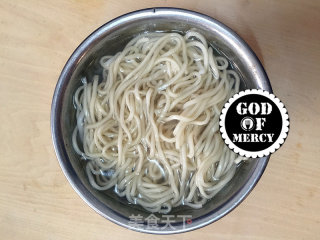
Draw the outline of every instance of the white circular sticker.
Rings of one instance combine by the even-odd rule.
[[[230,149],[242,156],[254,158],[266,156],[276,151],[284,142],[287,137],[289,129],[289,118],[287,110],[284,105],[275,95],[263,90],[253,89],[239,92],[229,99],[229,101],[225,104],[220,116],[220,131],[223,139]]]

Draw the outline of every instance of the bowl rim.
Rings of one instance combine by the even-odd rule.
[[[99,201],[82,183],[72,166],[67,154],[63,141],[60,122],[62,105],[62,101],[66,87],[72,74],[83,56],[94,44],[103,38],[105,33],[113,29],[119,23],[138,18],[142,15],[149,14],[176,14],[185,15],[203,20],[208,21],[223,29],[235,39],[245,52],[255,64],[255,70],[262,76],[263,82],[263,89],[272,93],[271,85],[267,75],[261,63],[256,55],[246,42],[236,33],[231,29],[217,20],[204,14],[195,11],[179,8],[161,7],[143,9],[127,13],[111,20],[101,26],[89,35],[75,50],[66,63],[60,75],[54,91],[51,109],[51,118],[50,122],[53,145],[60,166],[65,176],[73,188],[77,193],[89,206],[106,219],[123,227],[140,232],[156,234],[170,234],[188,232],[203,227],[220,219],[236,208],[248,195],[256,185],[263,173],[268,163],[270,156],[260,158],[247,182],[223,204],[213,211],[213,210],[206,214],[195,219],[197,223],[190,227],[186,228],[171,230],[165,230],[143,229],[135,227],[131,227],[123,221],[123,217],[116,212]]]

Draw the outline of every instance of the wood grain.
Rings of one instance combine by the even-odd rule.
[[[232,28],[247,41],[262,61],[269,76],[275,93],[286,105],[290,114],[291,126],[289,136],[283,147],[273,155],[264,175],[258,185],[246,200],[230,214],[219,221],[201,229],[188,233],[169,236],[151,236],[155,239],[294,239],[320,239],[320,229],[320,87],[320,42],[320,2],[316,0],[303,1],[297,0],[268,0],[258,1],[248,0],[232,1],[204,0],[166,1],[129,0],[57,1],[0,1],[0,131],[2,135],[0,139],[0,235],[2,239],[150,239],[150,235],[133,232],[120,227],[104,219],[88,207],[70,187],[59,166],[52,147],[49,122],[50,118],[50,104],[57,79],[67,59],[82,40],[95,29],[112,18],[133,10],[156,6],[171,6],[187,8],[201,12],[216,18]]]

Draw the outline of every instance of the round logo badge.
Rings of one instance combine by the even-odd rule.
[[[236,94],[225,104],[220,117],[220,131],[225,142],[230,149],[242,156],[254,158],[266,156],[276,151],[284,142],[287,136],[289,129],[289,118],[284,104],[274,95],[266,91],[255,89],[242,91]]]

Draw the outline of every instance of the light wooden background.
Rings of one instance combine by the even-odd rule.
[[[0,161],[0,239],[131,239],[230,239],[320,239],[320,71],[320,2],[316,0],[305,1],[297,0],[266,0],[262,1],[246,0],[237,1],[191,0],[180,1],[172,0],[149,1],[144,0],[43,1],[1,0],[0,5]],[[133,10],[155,6],[171,6],[187,8],[201,12],[216,18],[232,28],[247,41],[260,58],[270,78],[275,94],[285,103],[290,115],[291,125],[289,136],[283,147],[273,155],[265,173],[255,189],[243,203],[227,216],[217,222],[206,227],[189,233],[169,236],[153,236],[134,232],[120,227],[106,220],[97,214],[84,203],[73,190],[62,173],[55,156],[51,140],[49,120],[51,99],[59,74],[68,58],[81,41],[96,28],[115,17]]]

